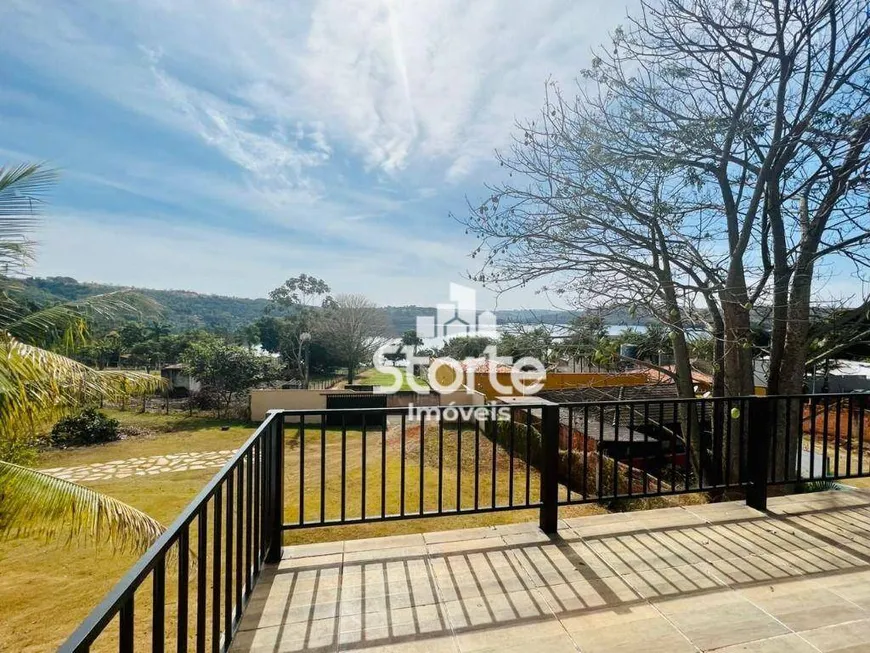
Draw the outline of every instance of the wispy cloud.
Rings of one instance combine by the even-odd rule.
[[[465,254],[475,246],[446,215],[482,190],[482,182],[499,172],[491,166],[492,150],[508,143],[515,119],[533,115],[541,104],[543,83],[549,75],[568,82],[588,58],[589,51],[639,0],[542,0],[531,4],[523,0],[331,0],[240,2],[233,0],[107,0],[101,3],[6,0],[0,7],[0,55],[20,64],[21,74],[0,93],[0,135],[8,149],[63,162],[76,186],[63,189],[58,203],[70,211],[49,233],[56,244],[64,228],[99,237],[107,215],[138,228],[128,236],[153,243],[145,227],[194,230],[213,245],[202,250],[198,269],[208,269],[212,281],[233,286],[238,274],[267,272],[260,264],[236,270],[221,265],[225,258],[214,233],[235,234],[245,256],[256,257],[255,247],[292,249],[296,271],[331,256],[351,283],[372,277],[354,274],[355,266],[380,272],[377,289],[399,287],[410,273],[424,293],[417,271],[423,270],[441,285],[467,268]],[[93,252],[81,263],[46,245],[52,271],[62,259],[71,273],[94,277],[106,251],[83,241],[78,253]],[[194,242],[193,230],[158,236],[160,247],[180,257],[181,242]],[[414,268],[404,275],[394,262]],[[272,228],[272,238],[258,239]]]

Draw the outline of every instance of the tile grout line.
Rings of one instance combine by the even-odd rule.
[[[534,578],[513,549],[508,549],[507,554],[511,556],[519,569],[527,578],[531,589],[539,592],[540,596],[550,611],[554,619],[559,625],[562,631],[568,638],[574,647],[578,652],[582,653],[582,649],[578,643],[567,629],[553,606],[547,598],[546,594],[540,591],[542,588],[538,586]],[[541,544],[546,544],[546,542],[541,542]],[[549,588],[551,585],[545,585]]]
[[[455,651],[460,651],[456,633],[451,619],[447,610],[446,603],[436,576],[431,560],[434,555],[447,555],[434,553],[430,551],[430,544],[426,542],[424,536],[424,546],[426,551],[425,560],[427,574],[429,581],[433,587],[436,601],[436,609],[442,613],[447,626],[450,629],[451,641]]]
[[[700,653],[700,648],[680,629],[665,615],[647,598],[643,597],[638,590],[633,587],[617,570],[599,555],[599,553],[589,545],[581,535],[580,540],[595,557],[608,568],[642,601],[649,606],[679,633],[694,649]],[[649,534],[648,528],[644,527],[637,531],[633,531],[633,533],[639,532]],[[684,510],[683,506],[679,506]]]
[[[343,586],[345,563],[345,547],[346,541],[342,541],[341,560],[338,579],[336,601],[337,616],[336,621],[336,639],[334,651],[337,653],[340,649],[342,629],[341,631],[342,621],[342,602]],[[361,581],[364,582],[364,576]]]
[[[754,602],[748,597],[744,595],[736,588],[726,583],[723,587],[733,593],[754,607],[787,630],[788,631],[785,635],[793,634],[813,648],[814,650],[819,651],[819,649],[806,640],[798,633],[770,613]],[[743,642],[743,644],[752,643],[759,641],[763,641],[783,636],[784,635],[777,635],[761,639],[751,640],[748,642]],[[713,577],[720,582],[725,582],[720,578],[713,573]],[[770,518],[765,516],[761,521]]]

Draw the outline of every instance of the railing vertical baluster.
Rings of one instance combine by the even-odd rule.
[[[525,486],[525,504],[526,506],[530,505],[530,488],[531,464],[531,408],[526,408],[526,428],[525,439],[526,445],[525,450],[526,465]]]
[[[479,423],[476,417],[474,417],[474,436],[475,440],[474,459],[474,466],[475,470],[474,477],[474,509],[475,511],[479,509],[480,472],[479,465],[480,460]]]
[[[231,470],[226,479],[226,525],[225,534],[224,603],[224,637],[229,638],[232,632],[233,614],[233,563],[234,517],[233,513],[234,505],[234,476]]]
[[[361,513],[360,517],[361,521],[365,521],[367,514],[367,499],[366,495],[368,471],[367,464],[367,430],[366,413],[362,413],[362,425],[361,440],[362,444],[361,459]]]
[[[208,512],[206,503],[201,508],[198,514],[197,563],[197,594],[196,617],[196,653],[205,653],[206,638],[207,582],[207,576]]]
[[[271,549],[273,549],[270,561],[274,563],[280,561],[283,551],[284,485],[284,459],[285,437],[285,420],[284,413],[282,412],[277,415],[276,436],[275,479],[274,477],[275,489],[273,536]]]
[[[612,483],[613,481],[613,496],[616,497],[619,493],[618,485],[619,465],[620,460],[619,437],[620,415],[620,408],[619,404],[615,404],[615,414],[613,426],[614,431],[613,446],[613,457],[614,463]]]
[[[253,508],[253,486],[254,464],[253,450],[244,458],[247,464],[245,501],[245,517],[246,521],[245,530],[245,598],[250,596],[252,589],[252,562],[253,554],[252,550]]]
[[[326,439],[326,423],[327,419],[325,414],[320,414],[320,437],[321,435],[320,446],[321,457],[320,466],[320,523],[326,522],[326,501],[327,485],[326,468],[327,462]]]
[[[699,490],[703,489],[703,477],[707,454],[705,434],[707,429],[705,428],[706,422],[705,403],[702,398],[698,404],[698,411],[692,410],[693,404],[690,403],[690,409],[689,413],[692,420],[692,425],[697,424],[698,430],[698,442],[699,442],[697,454],[699,462],[698,469],[698,477],[697,481]]]
[[[165,601],[166,597],[165,588],[165,558],[160,558],[152,572],[152,653],[162,653],[165,649]]]
[[[269,423],[267,434],[264,440],[261,461],[261,481],[262,485],[261,490],[262,504],[261,516],[262,520],[261,529],[261,565],[265,563],[267,558],[269,545],[272,537],[272,523],[271,508],[273,504],[273,497],[272,493],[273,485],[271,478],[274,467],[273,458],[274,433],[277,427],[276,423],[273,418]]]
[[[571,501],[572,496],[573,474],[573,444],[574,426],[573,406],[568,406],[568,431],[567,436],[568,440],[567,445],[568,454],[567,465],[567,495],[566,499],[569,504]]]
[[[630,405],[626,407],[629,412],[628,437],[627,451],[628,463],[628,496],[632,496],[633,490],[634,469],[632,456],[633,450],[634,413],[635,411],[634,405]]]
[[[864,437],[865,405],[865,396],[861,394],[858,398],[858,413],[859,417],[858,426],[858,437],[859,441],[858,445],[859,449],[859,459],[858,474],[861,475],[864,473]]]
[[[491,443],[491,469],[490,482],[491,486],[490,491],[490,506],[494,508],[497,506],[497,453],[498,447],[497,443],[498,437],[498,426],[499,422],[495,413],[495,409],[491,409],[493,414],[487,416],[492,418],[492,424],[487,426],[492,432]]]
[[[262,517],[262,506],[261,502],[262,492],[262,442],[258,442],[253,449],[253,464],[254,480],[253,484],[254,494],[253,504],[254,508],[253,533],[255,574],[259,574],[262,562],[262,537],[261,533]]]
[[[387,433],[387,415],[382,415],[381,446],[381,517],[386,518],[386,461],[387,451],[386,447]]]
[[[425,417],[423,413],[420,414],[419,441],[420,448],[419,459],[419,514],[423,515],[425,511],[424,475],[425,465]]]
[[[680,419],[682,436],[683,438],[685,453],[683,474],[684,472],[684,479],[683,490],[687,492],[690,488],[690,480],[692,473],[692,433],[694,426],[692,423],[692,406],[687,402],[684,409],[685,419],[685,429],[682,429],[682,419]],[[674,401],[674,413],[676,416],[683,406]]]
[[[746,466],[746,453],[747,417],[748,407],[744,399],[737,399],[739,417],[737,425],[738,429],[737,446],[738,476],[738,481],[741,485],[746,482],[746,477],[747,473]]]
[[[714,397],[710,401],[710,432],[712,439],[713,462],[711,468],[713,471],[713,484],[717,486],[723,485],[725,481],[724,477],[724,459],[723,459],[725,448],[723,442],[724,437],[722,429],[724,425],[723,420],[724,411],[721,400]]]
[[[835,417],[835,441],[834,464],[834,477],[839,477],[840,473],[840,455],[841,441],[840,434],[842,398],[838,396],[835,401],[836,416]]]
[[[644,466],[643,473],[642,490],[644,494],[648,494],[648,484],[649,472],[648,473],[649,458],[649,402],[645,401],[643,405],[644,407],[643,425],[644,443]]]
[[[725,467],[725,473],[726,475],[725,484],[728,488],[732,483],[732,462],[731,458],[732,454],[732,423],[733,419],[732,414],[733,408],[731,399],[728,399],[727,402],[725,415],[726,431],[725,438],[726,436],[725,447],[726,452]]]
[[[134,603],[135,595],[131,595],[121,606],[119,616],[119,653],[133,653],[134,649],[134,617],[135,605]]]
[[[516,409],[511,406],[510,413],[509,444],[509,505],[511,508],[514,504],[514,464],[515,434]]]
[[[785,405],[784,426],[784,437],[783,446],[784,450],[783,461],[783,481],[791,481],[793,475],[791,471],[790,456],[791,426],[791,419],[792,405],[795,400],[787,397],[784,401]],[[803,408],[799,400],[797,400],[798,408]],[[799,455],[800,449],[797,450]]]
[[[815,479],[815,456],[816,434],[816,408],[817,400],[814,395],[810,400],[810,465],[810,479]]]
[[[740,402],[742,406],[740,410],[740,468],[743,475],[743,483],[750,483],[753,481],[750,477],[751,471],[749,467],[749,449],[750,445],[749,438],[752,425],[749,418],[749,414],[751,410],[749,399],[741,399]]]
[[[823,417],[822,448],[823,452],[822,467],[822,473],[823,479],[827,477],[829,472],[828,451],[828,437],[829,415],[830,404],[826,397],[823,401]]]
[[[588,480],[589,476],[588,463],[588,448],[589,444],[588,431],[588,419],[589,407],[587,403],[583,405],[584,412],[583,445],[583,471],[582,496],[584,500],[588,500]]]
[[[341,491],[340,514],[340,521],[344,522],[346,518],[346,468],[347,446],[347,434],[346,415],[343,411],[341,414]]]
[[[438,473],[437,482],[438,480],[437,497],[438,501],[437,506],[437,513],[442,515],[443,509],[443,464],[444,460],[443,441],[443,431],[444,415],[443,412],[439,415],[438,436]]]
[[[663,453],[663,443],[659,442],[658,456],[657,460],[659,465],[659,470],[657,474],[657,490],[658,494],[662,494],[662,489],[664,470],[664,465],[665,459]],[[663,430],[665,429],[665,424],[664,417],[663,406],[660,402],[657,423],[658,427]],[[669,452],[672,459],[673,455],[672,445],[669,444]]]
[[[236,495],[236,543],[235,552],[236,556],[235,565],[235,607],[236,621],[241,620],[242,606],[243,564],[244,542],[244,492],[245,488],[244,481],[244,460],[242,459],[236,468],[236,472],[238,480]]]
[[[457,434],[456,451],[457,455],[456,492],[456,510],[457,512],[461,511],[461,488],[462,466],[462,444],[463,426],[461,414],[458,417],[456,432]]]
[[[299,499],[298,503],[299,509],[299,524],[302,525],[305,523],[305,429],[305,414],[300,415],[299,438]]]
[[[222,507],[223,501],[222,486],[218,486],[215,492],[213,509],[214,515],[212,557],[213,568],[212,573],[212,613],[211,634],[212,653],[220,653],[221,649],[221,554],[222,528]]]
[[[604,495],[604,467],[603,463],[604,455],[604,449],[603,445],[604,439],[604,408],[602,404],[598,404],[599,412],[598,418],[599,426],[598,453],[598,463],[597,486],[598,493],[597,497],[600,501]]]
[[[770,413],[768,421],[769,436],[770,442],[768,478],[771,481],[775,481],[778,443],[778,418],[780,402],[778,398],[772,398],[769,400],[770,408]]]
[[[406,481],[405,475],[406,459],[406,416],[403,412],[401,415],[400,430],[400,513],[401,517],[405,515]]]
[[[853,405],[853,397],[848,397],[847,402],[848,409],[847,423],[846,464],[846,477],[850,477],[852,473],[853,440],[853,427],[852,423]]]
[[[189,568],[190,528],[189,524],[181,530],[178,541],[177,590],[177,612],[176,645],[177,653],[186,653],[188,649],[189,592]]]

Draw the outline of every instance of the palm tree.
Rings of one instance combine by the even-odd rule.
[[[71,538],[88,538],[120,548],[143,548],[152,542],[163,529],[154,519],[122,502],[79,485],[49,476],[25,466],[33,451],[34,434],[62,416],[86,404],[104,399],[116,400],[137,393],[160,389],[161,379],[150,374],[92,369],[63,354],[86,338],[88,320],[94,316],[108,316],[137,311],[142,300],[125,291],[37,310],[20,297],[16,276],[24,272],[33,255],[32,243],[26,238],[36,225],[43,195],[55,184],[56,173],[38,164],[0,168],[0,508],[0,531],[30,533],[52,537],[64,532]]]

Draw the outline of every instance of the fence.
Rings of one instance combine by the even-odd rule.
[[[117,616],[119,651],[132,651],[135,632],[150,628],[152,651],[164,651],[165,640],[175,640],[179,651],[226,651],[264,562],[279,560],[284,531],[347,524],[536,508],[543,531],[556,532],[559,506],[724,490],[744,491],[749,506],[765,509],[768,486],[811,480],[854,478],[870,475],[865,442],[868,427],[865,395],[813,395],[791,397],[760,397],[487,406],[425,406],[412,413],[406,408],[273,411],[250,439],[62,647],[62,651],[85,651]],[[137,593],[149,589],[152,608],[148,621],[133,619]],[[170,565],[177,577],[171,602],[166,577]],[[195,550],[193,574],[189,549]]]
[[[280,548],[283,498],[280,491],[283,465],[283,419],[271,414],[249,439],[76,630],[62,647],[60,651],[88,651],[100,635],[115,637],[118,651],[133,652],[137,633],[150,631],[151,651],[162,652],[174,640],[176,651],[226,651],[265,562],[276,562],[280,557]],[[137,605],[145,603],[150,614],[144,620],[138,616]],[[103,633],[113,620],[117,621],[116,633]]]

